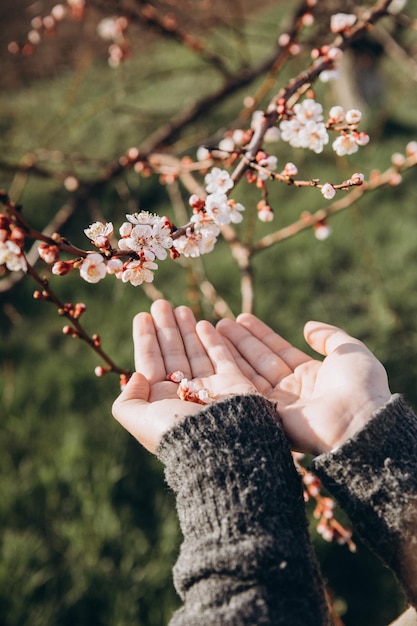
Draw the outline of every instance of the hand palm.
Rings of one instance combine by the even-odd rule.
[[[137,438],[148,450],[155,452],[162,435],[184,417],[198,412],[203,408],[201,404],[180,399],[177,394],[178,384],[167,380],[172,373],[179,371],[188,379],[192,378],[197,387],[206,389],[212,398],[218,400],[226,396],[254,391],[253,387],[238,368],[220,336],[207,321],[197,324],[189,308],[180,307],[174,311],[166,301],[157,301],[152,307],[152,316],[145,313],[139,314],[134,321],[134,336],[136,372],[132,377],[126,388],[115,402],[113,412],[115,416],[129,432]]]
[[[311,346],[322,354],[328,354],[323,362],[313,359],[303,352],[295,348],[251,314],[238,317],[238,324],[224,319],[217,327],[227,340],[240,368],[262,394],[277,404],[277,409],[288,437],[294,448],[306,452],[316,453],[328,450],[341,443],[363,425],[373,411],[389,399],[390,395],[385,370],[368,349],[360,342],[333,326],[312,322],[306,326],[306,337]]]

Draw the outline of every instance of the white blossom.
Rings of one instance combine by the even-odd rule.
[[[344,121],[345,117],[345,111],[343,107],[339,105],[337,105],[332,107],[331,108],[329,112],[329,120],[330,122],[339,124]]]
[[[119,33],[119,28],[117,23],[117,19],[113,17],[103,18],[98,24],[97,27],[97,34],[104,40],[114,40],[118,37]]]
[[[217,239],[211,230],[207,229],[202,229],[198,231],[188,228],[185,235],[183,235],[174,240],[173,245],[178,252],[186,257],[196,258],[203,254],[210,253],[213,249]]]
[[[352,124],[357,125],[361,121],[362,113],[357,109],[351,109],[346,112],[346,113],[345,117],[347,124]]]
[[[108,242],[108,238],[113,234],[113,224],[110,222],[105,224],[101,222],[97,221],[89,226],[89,227],[83,231],[86,235],[96,246],[101,247],[105,246]]]
[[[219,227],[216,225],[211,216],[210,216],[204,211],[200,211],[193,215],[189,221],[193,223],[195,232],[199,232],[203,230],[211,233],[215,237],[219,236],[220,231]]]
[[[235,145],[239,146],[243,144],[245,134],[243,130],[241,129],[235,129],[233,132],[232,136],[233,142],[234,140]]]
[[[357,20],[356,16],[352,14],[340,13],[331,16],[330,27],[332,32],[335,33],[341,32],[349,28],[354,25]]]
[[[299,146],[303,148],[307,148],[318,154],[322,152],[324,146],[329,142],[329,138],[324,122],[317,122],[311,121],[307,123],[300,129],[298,137]]]
[[[102,255],[98,253],[89,253],[83,262],[80,268],[80,276],[86,281],[90,283],[96,283],[103,279],[106,275],[107,271],[106,266],[104,259]]]
[[[323,83],[328,83],[333,82],[339,79],[340,75],[340,71],[337,69],[327,69],[329,70],[324,70],[320,73],[319,78],[319,80]]]
[[[167,226],[164,218],[145,212],[140,213],[126,216],[129,221],[122,224],[119,231],[122,237],[118,243],[120,250],[128,252],[145,253],[147,260],[152,260],[156,257],[161,260],[165,259],[167,255],[167,249],[172,247],[171,229]]]
[[[205,207],[207,214],[216,224],[221,226],[229,224],[230,222],[237,223],[241,222],[243,218],[240,212],[244,210],[244,206],[233,201],[228,201],[226,194],[220,193],[213,193],[208,195],[206,199]]]
[[[124,282],[130,282],[134,286],[140,285],[144,282],[149,283],[153,281],[154,277],[153,271],[158,269],[158,265],[152,261],[135,260],[128,263],[121,275],[121,280]]]
[[[288,142],[291,146],[295,147],[299,147],[299,133],[301,126],[300,122],[295,118],[289,120],[284,120],[280,123],[280,127],[281,135],[282,140]]]
[[[330,226],[327,223],[323,222],[318,222],[314,227],[314,234],[317,240],[323,241],[327,239],[330,235],[332,231]]]
[[[310,149],[317,153],[321,153],[324,146],[328,143],[329,138],[323,119],[323,110],[321,105],[312,99],[306,99],[301,103],[297,103],[294,107],[295,117],[289,120],[282,121],[280,125],[281,134],[281,138],[292,146]]]
[[[342,134],[333,142],[332,147],[338,156],[343,156],[352,154],[358,151],[358,145],[355,138],[352,134]]]
[[[4,242],[0,242],[0,265],[6,265],[7,269],[11,271],[27,271],[27,266],[26,261],[19,246],[13,242],[9,240]]]
[[[310,98],[306,98],[303,102],[294,104],[294,111],[298,120],[302,124],[312,121],[319,122],[323,120],[323,108],[321,104]]]
[[[228,199],[230,221],[233,223],[240,223],[243,219],[243,217],[241,213],[245,210],[245,207],[240,203],[239,203],[232,199]]]
[[[225,193],[234,187],[234,183],[228,171],[215,167],[205,176],[206,191],[209,193],[213,193],[220,192]]]
[[[321,189],[321,192],[324,198],[330,200],[334,198],[336,194],[336,191],[334,187],[331,183],[324,183]]]
[[[151,225],[158,224],[165,221],[163,217],[162,219],[159,215],[151,213],[147,211],[141,211],[140,213],[126,214],[128,221],[135,225],[138,224],[144,224]]]
[[[210,151],[204,146],[200,146],[197,150],[196,154],[198,162],[199,161],[205,161],[211,158]]]
[[[112,258],[106,262],[106,270],[108,274],[114,274],[116,275],[120,273],[123,269],[123,265],[124,265],[122,260],[118,258]]]
[[[258,177],[264,180],[269,179],[269,172],[276,170],[278,162],[278,158],[274,155],[268,155],[266,158],[262,159],[258,162],[259,165],[269,171],[266,171],[262,171],[258,172]]]
[[[221,151],[225,151],[227,153],[233,152],[235,148],[235,142],[231,136],[227,136],[229,137],[225,137],[219,142],[218,146]]]

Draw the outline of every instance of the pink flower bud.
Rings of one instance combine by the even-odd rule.
[[[126,154],[129,161],[133,161],[137,159],[139,156],[139,150],[135,147],[129,148]]]
[[[312,13],[304,13],[304,14],[302,17],[302,24],[305,26],[311,26],[313,23],[314,25],[314,17]]]
[[[258,212],[258,219],[263,222],[269,222],[273,221],[274,218],[274,214],[271,208],[267,209],[266,209],[259,211]]]
[[[25,231],[21,228],[16,226],[12,228],[11,232],[10,239],[20,247],[22,248],[24,244],[25,238]]]
[[[67,274],[67,273],[73,269],[74,265],[72,262],[59,261],[54,264],[52,268],[52,272],[54,275],[58,275],[62,276]]]
[[[389,184],[392,186],[398,186],[402,181],[402,177],[400,173],[398,172],[391,174],[391,176],[389,178]]]
[[[295,164],[291,162],[287,162],[285,166],[283,171],[283,175],[290,177],[296,176],[298,174],[298,170]]]
[[[402,154],[397,152],[393,154],[392,153],[391,160],[392,164],[396,167],[400,167],[399,168],[403,166],[405,161],[405,156]]]
[[[330,60],[335,61],[339,61],[341,60],[343,56],[343,52],[341,49],[336,47],[331,47],[328,51],[327,55]]]
[[[9,230],[11,222],[11,221],[7,215],[5,214],[0,214],[0,229],[3,230]]]
[[[361,173],[354,173],[351,177],[349,181],[348,181],[350,184],[359,186],[363,184],[364,180],[364,175]]]
[[[77,331],[75,329],[68,325],[65,325],[62,330],[63,334],[66,335],[74,337],[72,338],[76,338],[79,336]]]
[[[123,390],[126,386],[128,382],[130,377],[129,377],[125,374],[120,374],[119,381],[120,388],[123,392]]]
[[[281,47],[285,47],[289,44],[291,39],[289,34],[287,33],[283,33],[279,36],[278,43]]]
[[[194,209],[198,211],[201,210],[204,206],[205,202],[196,194],[192,194],[189,199],[189,205]]]
[[[47,263],[51,264],[56,262],[59,256],[59,252],[60,252],[58,247],[54,245],[50,245],[43,243],[38,246],[38,253],[41,259]]]
[[[79,186],[79,181],[73,176],[67,176],[64,181],[64,186],[67,190],[68,191],[72,192],[77,190]]]
[[[87,307],[86,306],[84,303],[76,303],[75,307],[74,308],[73,315],[74,319],[77,319],[81,317],[81,315],[85,312]]]
[[[313,228],[315,237],[319,240],[322,241],[326,239],[330,236],[331,232],[331,229],[326,220],[321,220],[315,224]]]
[[[106,368],[102,366],[97,366],[96,368],[95,366],[94,372],[97,377],[101,377],[108,373],[111,370],[108,368]]]
[[[356,143],[360,146],[365,146],[369,143],[370,139],[369,135],[365,132],[355,133],[355,139]]]
[[[405,149],[407,156],[416,156],[417,154],[417,141],[412,141],[407,144]]]
[[[174,372],[167,377],[168,379],[169,380],[176,383],[181,383],[181,381],[185,378],[184,373],[178,370]]]

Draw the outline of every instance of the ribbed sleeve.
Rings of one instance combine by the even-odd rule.
[[[295,469],[287,442],[280,426],[276,421],[275,407],[260,396],[242,396],[211,405],[198,414],[190,417],[167,433],[159,446],[158,455],[165,466],[166,480],[175,493],[179,518],[184,539],[174,571],[174,581],[184,604],[171,621],[171,626],[260,626],[264,625],[321,626],[329,623],[317,564],[309,540],[300,479]]]
[[[322,455],[313,461],[313,470],[346,511],[359,533],[388,566],[393,570],[406,592],[411,603],[417,607],[417,418],[400,396],[396,394],[368,423],[358,434],[334,452]]]

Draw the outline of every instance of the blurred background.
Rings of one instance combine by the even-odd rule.
[[[326,40],[330,14],[355,10],[359,3],[324,0],[314,9],[316,22],[300,33],[300,50],[278,74],[272,63],[279,35],[288,28],[299,5],[278,0],[263,2],[261,8],[248,1],[185,0],[166,2],[93,0],[84,14],[75,0],[70,3],[74,14],[48,29],[36,29],[37,18],[48,16],[55,4],[45,1],[2,0],[0,10],[0,186],[22,205],[25,217],[39,230],[60,219],[60,232],[78,246],[88,246],[82,230],[99,218],[120,225],[127,212],[146,210],[175,218],[185,212],[189,195],[180,183],[117,168],[119,157],[132,147],[149,146],[166,154],[195,157],[199,145],[216,145],[229,127],[249,127],[248,98],[257,94],[257,106],[262,109],[281,86],[307,66],[311,47]],[[118,376],[96,378],[93,370],[101,361],[87,346],[62,334],[63,321],[52,304],[33,300],[34,282],[5,272],[0,277],[0,624],[6,626],[164,626],[179,603],[170,577],[180,541],[173,499],[164,484],[162,467],[111,418],[111,404],[119,392]],[[303,350],[302,327],[309,318],[339,325],[368,344],[387,367],[393,391],[401,391],[417,409],[417,190],[415,169],[404,173],[401,184],[374,191],[330,220],[331,236],[319,242],[310,228],[254,256],[255,313]],[[417,140],[416,93],[417,67],[416,0],[412,0],[394,18],[386,18],[345,56],[339,82],[315,85],[317,96],[327,111],[334,103],[361,108],[371,143],[353,156],[336,158],[330,149],[316,156],[278,142],[269,148],[282,165],[288,160],[297,163],[300,178],[342,181],[358,170],[368,179],[373,170],[389,168],[393,153],[403,152],[408,141]],[[133,287],[111,277],[93,286],[74,275],[51,277],[51,285],[63,301],[86,302],[85,328],[101,335],[103,346],[121,367],[132,368],[131,320],[136,312],[148,309],[153,298],[162,295],[177,304],[191,303],[197,315],[216,320],[215,306],[200,291],[203,279],[209,282],[235,315],[240,311],[240,275],[227,245],[220,241],[212,254],[190,263],[163,261],[150,288]],[[317,536],[312,523],[312,534],[324,575],[346,626],[387,625],[404,606],[404,599],[391,575],[355,536],[359,551],[352,555],[345,546],[330,545]],[[257,190],[243,182],[232,195],[247,207],[247,220],[239,232],[254,239],[297,220],[303,211],[315,212],[326,203],[316,190],[269,184],[269,200],[276,214],[273,224],[256,223]],[[112,57],[98,27],[104,17],[128,16],[130,26]],[[40,261],[37,270],[47,274],[49,269]]]

